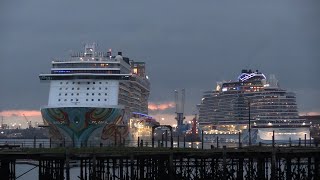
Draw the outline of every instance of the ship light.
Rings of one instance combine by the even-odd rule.
[[[302,125],[305,125],[305,122],[303,122]]]
[[[272,123],[270,122],[269,121],[268,126],[272,126]]]

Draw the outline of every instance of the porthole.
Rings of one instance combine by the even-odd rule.
[[[105,90],[109,89],[107,88],[106,86]]]
[[[99,97],[101,94],[102,93],[98,93]]]
[[[95,82],[92,83],[95,84]]]
[[[94,95],[94,93],[91,94]]]
[[[65,83],[68,84],[68,82]]]
[[[85,100],[88,101],[88,99]]]
[[[78,90],[80,90],[79,86],[77,89]]]
[[[107,99],[104,99],[104,101],[107,101]]]
[[[90,82],[87,82],[87,84],[90,84]]]
[[[77,83],[80,84],[80,82]]]
[[[75,100],[78,101],[78,99]]]
[[[62,88],[59,88],[59,90],[62,90]]]
[[[67,99],[64,99],[64,101],[67,101]]]
[[[86,93],[87,97],[89,94],[90,93]]]
[[[59,93],[59,96],[61,96],[61,93]]]
[[[102,84],[100,81],[99,84]]]
[[[88,91],[90,88],[87,88]]]
[[[79,95],[79,93],[76,94]]]
[[[94,86],[92,89],[95,90]]]
[[[101,90],[101,87],[99,87],[99,90]]]
[[[94,101],[94,99],[91,100]]]
[[[70,100],[73,101],[73,99]]]
[[[74,90],[74,88],[71,89]]]
[[[61,101],[61,99],[58,99],[58,101]]]
[[[67,93],[65,93],[65,96],[67,96]]]
[[[104,94],[107,95],[107,93]]]
[[[100,101],[100,99],[97,100]]]
[[[72,96],[75,94],[71,93],[71,97]]]

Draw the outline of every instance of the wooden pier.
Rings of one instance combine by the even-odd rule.
[[[48,149],[22,149],[19,151],[4,151],[0,152],[0,169],[1,179],[16,179],[16,162],[23,160],[28,160],[33,161],[38,168],[38,177],[42,180],[54,180],[70,179],[70,168],[75,167],[79,168],[78,179],[85,180],[109,180],[122,179],[126,180],[149,179],[208,179],[234,180],[255,179],[270,179],[274,180],[279,179],[320,179],[320,148],[316,147],[269,147],[253,146],[255,147],[233,148],[223,148],[206,150],[190,149],[146,148],[148,147],[132,148],[119,147],[107,148],[90,148],[72,149],[68,148]]]

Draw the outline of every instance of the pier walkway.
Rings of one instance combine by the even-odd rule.
[[[178,179],[217,179],[226,180],[231,179],[235,180],[254,179],[313,179],[315,180],[320,178],[320,148],[316,147],[276,147],[250,146],[252,147],[234,148],[216,148],[212,149],[168,148],[134,147],[112,147],[78,148],[28,148],[4,150],[0,151],[0,169],[1,179],[20,179],[16,175],[15,170],[17,162],[25,161],[27,162],[32,161],[35,167],[38,167],[38,177],[42,180],[55,180],[70,179],[70,168],[77,167],[79,170],[78,179],[85,180],[109,180],[122,179],[126,180],[147,179],[165,179],[169,180]]]

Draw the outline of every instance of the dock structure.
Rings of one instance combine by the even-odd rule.
[[[34,166],[38,168],[38,177],[42,180],[55,180],[70,179],[70,169],[76,167],[79,169],[78,179],[85,180],[107,180],[122,179],[126,180],[151,179],[212,179],[227,180],[232,179],[236,180],[255,179],[318,179],[320,176],[320,148],[314,147],[258,147],[234,148],[219,148],[207,150],[191,149],[145,148],[98,148],[76,149],[23,149],[20,151],[8,151],[0,152],[0,169],[1,179],[19,179],[15,173],[17,161],[28,160],[34,162]]]

